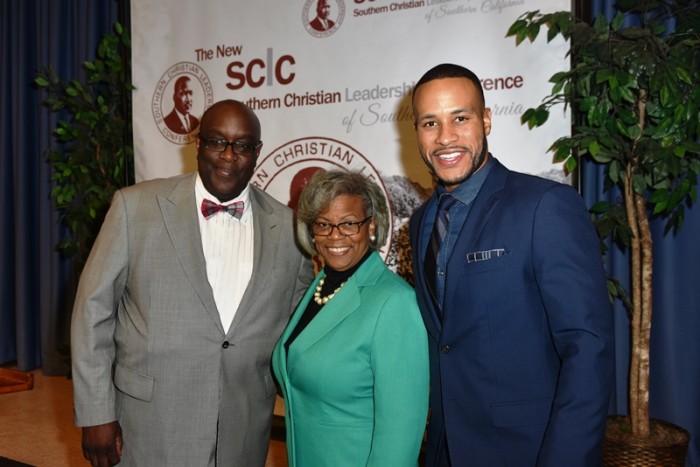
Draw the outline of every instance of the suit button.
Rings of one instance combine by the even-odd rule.
[[[449,353],[451,349],[449,345],[443,345],[440,347],[440,351],[443,353]]]
[[[224,341],[223,345],[222,343],[222,348],[225,349],[227,349],[230,345],[231,344],[227,341]]]

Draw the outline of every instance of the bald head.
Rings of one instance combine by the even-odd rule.
[[[221,119],[233,114],[239,119],[247,121],[248,126],[256,140],[261,140],[261,125],[259,119],[250,107],[239,101],[231,99],[216,102],[204,112],[201,120],[200,129],[200,133],[204,133],[213,126],[216,126]]]

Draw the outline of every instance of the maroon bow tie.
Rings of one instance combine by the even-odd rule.
[[[244,207],[244,201],[238,201],[228,205],[221,205],[207,199],[204,199],[201,206],[201,211],[205,218],[207,219],[215,214],[220,211],[224,211],[238,219],[240,219],[243,213]]]

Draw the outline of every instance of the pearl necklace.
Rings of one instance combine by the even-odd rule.
[[[324,297],[321,297],[321,291],[325,281],[325,276],[319,280],[315,290],[313,297],[314,301],[319,305],[323,305],[330,301],[346,282],[343,282],[330,294]]]

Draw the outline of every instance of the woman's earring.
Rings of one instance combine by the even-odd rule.
[[[376,236],[372,234],[369,238],[371,242],[375,242],[377,238],[376,237]]]

